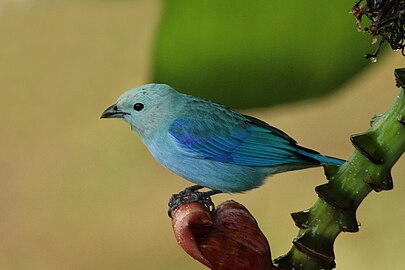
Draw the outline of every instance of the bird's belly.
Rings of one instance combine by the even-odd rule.
[[[266,177],[270,173],[269,168],[261,167],[256,167],[242,166],[229,163],[224,163],[207,159],[198,158],[188,154],[169,143],[165,143],[157,145],[151,144],[147,146],[155,159],[164,166],[176,174],[196,184],[212,189],[230,193],[246,191],[257,187],[261,185]]]

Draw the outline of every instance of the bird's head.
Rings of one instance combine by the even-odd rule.
[[[170,116],[174,113],[176,106],[176,98],[178,94],[174,89],[167,85],[163,84],[155,84],[154,83],[140,86],[124,93],[118,98],[117,102],[109,107],[102,113],[101,118],[120,118],[127,122],[131,125],[132,129],[136,131],[141,137],[155,131],[155,129],[159,127],[166,122]]]

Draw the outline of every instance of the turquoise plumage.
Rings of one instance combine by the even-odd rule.
[[[223,106],[204,99],[179,93],[167,85],[161,84],[148,84],[126,92],[118,99],[117,103],[107,109],[103,114],[102,118],[121,118],[130,124],[133,130],[138,133],[154,157],[163,165],[174,172],[197,185],[224,192],[242,192],[260,186],[268,175],[286,171],[325,165],[341,165],[345,161],[322,155],[312,150],[299,146],[296,141],[280,130],[256,118],[238,113]]]

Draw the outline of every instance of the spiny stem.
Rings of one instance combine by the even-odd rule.
[[[356,218],[356,210],[364,198],[373,190],[377,191],[393,189],[393,185],[390,170],[405,150],[405,69],[396,69],[395,73],[397,80],[397,85],[401,87],[399,94],[389,109],[381,116],[375,118],[370,129],[365,133],[352,136],[351,140],[356,149],[346,163],[339,168],[327,167],[325,173],[329,182],[316,188],[319,197],[313,206],[308,210],[291,214],[300,231],[293,242],[293,247],[287,254],[275,260],[275,264],[281,269],[331,269],[335,267],[333,245],[336,238],[340,232],[357,232],[359,228]]]

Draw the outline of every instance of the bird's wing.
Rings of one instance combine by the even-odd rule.
[[[277,166],[287,164],[299,163],[306,164],[314,164],[315,160],[301,155],[296,151],[300,148],[293,139],[283,132],[258,119],[249,116],[239,115],[244,120],[227,122],[222,119],[214,119],[210,117],[196,119],[191,117],[184,117],[173,121],[169,128],[169,132],[179,147],[187,153],[197,158],[202,158],[227,163],[250,166]]]

